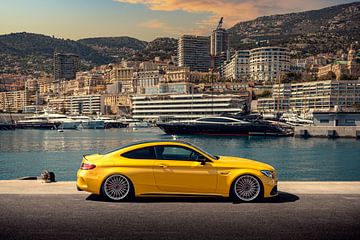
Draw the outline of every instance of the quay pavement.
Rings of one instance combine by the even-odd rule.
[[[44,183],[40,181],[18,180],[0,181],[0,239],[183,239],[315,239],[360,239],[360,182],[279,182],[280,193],[278,197],[254,203],[235,203],[225,198],[197,198],[193,197],[173,198],[138,198],[131,202],[109,202],[95,195],[76,191],[75,182]]]

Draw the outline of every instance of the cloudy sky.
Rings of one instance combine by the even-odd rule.
[[[5,34],[13,32],[34,32],[64,38],[76,39],[101,36],[130,36],[145,40],[151,40],[160,36],[169,36],[176,37],[182,34],[206,34],[215,27],[219,18],[223,15],[226,27],[230,27],[240,21],[250,20],[259,16],[293,12],[320,8],[354,1],[356,0],[0,0],[0,34]]]

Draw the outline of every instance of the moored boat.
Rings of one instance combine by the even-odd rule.
[[[194,120],[184,121],[175,121],[164,123],[160,122],[156,125],[166,133],[173,135],[190,135],[194,134],[201,135],[218,135],[241,136],[266,136],[264,135],[273,136],[289,136],[293,133],[282,127],[281,125],[262,120],[245,120],[237,119],[229,117],[205,117]]]
[[[82,127],[82,128],[87,129],[105,129],[105,124],[104,120],[93,119],[87,116],[71,116],[71,120],[72,119],[78,122],[79,122]]]

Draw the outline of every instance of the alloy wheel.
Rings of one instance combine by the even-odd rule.
[[[112,200],[117,201],[121,200],[127,197],[130,191],[130,184],[127,178],[121,175],[113,175],[109,177],[108,177],[104,183],[103,187],[104,193],[108,198]]]
[[[238,198],[239,199],[247,202],[255,200],[259,195],[261,190],[260,184],[258,180],[254,177],[250,175],[243,175],[245,176],[240,176],[236,181],[234,185],[234,192]]]

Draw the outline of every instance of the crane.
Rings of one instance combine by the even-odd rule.
[[[216,29],[218,30],[218,29],[222,28],[223,21],[223,17],[221,17],[217,27]]]

